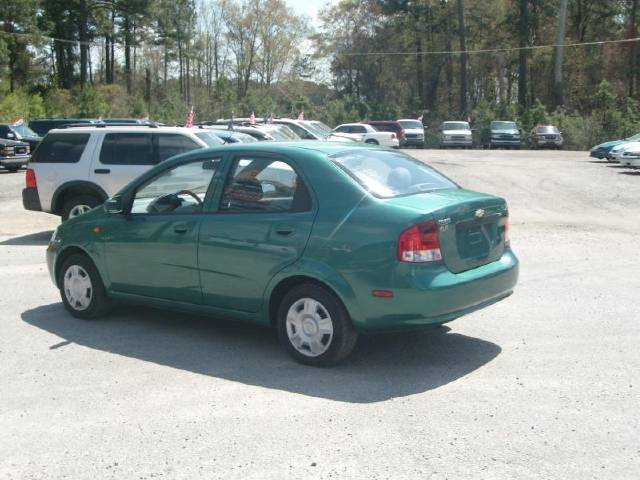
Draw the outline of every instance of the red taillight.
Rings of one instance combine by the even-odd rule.
[[[398,138],[401,139],[405,137],[405,133],[404,129],[401,129],[399,133]]]
[[[6,147],[3,147],[1,151],[0,151],[3,156],[9,156],[14,154],[14,148],[5,146]]]
[[[36,178],[35,173],[32,168],[31,170],[29,167],[26,171],[26,187],[29,188],[37,188]]]
[[[505,247],[509,247],[510,245],[509,230],[509,212],[510,211],[506,210],[504,216],[505,216],[504,227],[504,243]]]
[[[403,262],[420,263],[433,262],[442,260],[442,256],[438,236],[438,227],[435,221],[431,220],[411,227],[404,231],[400,236],[398,242],[398,260]]]
[[[391,138],[393,139],[397,138],[395,133],[391,133]]]

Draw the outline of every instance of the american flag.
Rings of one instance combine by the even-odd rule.
[[[17,118],[16,118],[13,123],[12,126],[16,127],[18,126],[22,126],[24,123],[23,118],[21,117]]]
[[[256,121],[254,112],[252,112],[249,118],[249,124],[251,125],[255,125]]]
[[[192,106],[186,117],[185,127],[190,128],[194,127],[193,126],[194,115],[193,106]]]
[[[304,111],[301,111],[298,116],[298,120],[301,121],[305,120],[304,119]]]

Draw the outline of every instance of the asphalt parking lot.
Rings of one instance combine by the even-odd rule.
[[[10,479],[90,479],[205,478],[272,479],[293,478],[638,479],[640,470],[640,172],[590,159],[585,152],[473,151],[410,150],[465,187],[506,196],[510,206],[512,245],[521,262],[521,277],[514,295],[501,303],[458,320],[433,333],[364,337],[347,363],[327,370],[296,365],[280,348],[274,333],[260,328],[146,309],[121,308],[104,320],[85,322],[71,318],[65,311],[47,273],[43,255],[57,217],[22,210],[20,195],[25,173],[0,175],[0,477]]]

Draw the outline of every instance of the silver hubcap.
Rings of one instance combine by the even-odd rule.
[[[290,308],[287,314],[286,323],[287,334],[291,343],[297,351],[306,356],[315,357],[325,353],[331,344],[333,336],[333,324],[330,316],[326,308],[319,302],[311,298],[301,298],[294,303]]]
[[[92,210],[92,207],[88,205],[76,205],[70,210],[69,214],[69,218],[73,218],[83,214],[87,213]]]
[[[82,311],[88,308],[91,302],[92,296],[92,285],[89,275],[83,267],[76,265],[72,265],[67,270],[64,275],[63,285],[64,293],[68,303],[74,310]]]

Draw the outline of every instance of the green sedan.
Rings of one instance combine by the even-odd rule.
[[[319,142],[283,144],[243,144],[190,152],[166,161],[137,178],[99,208],[59,225],[47,249],[48,268],[67,310],[77,318],[93,318],[106,314],[114,301],[132,302],[154,307],[176,309],[275,326],[286,350],[299,362],[314,365],[329,365],[346,358],[355,346],[358,334],[419,329],[445,323],[510,296],[518,277],[518,262],[509,245],[507,207],[504,199],[463,189],[429,166],[397,151],[359,145]]]

